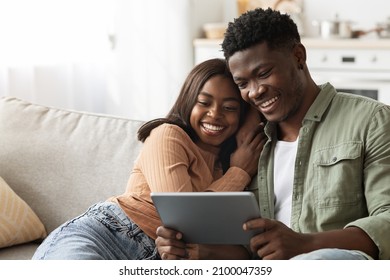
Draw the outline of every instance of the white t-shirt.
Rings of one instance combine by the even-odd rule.
[[[297,150],[298,143],[298,139],[294,142],[278,141],[275,148],[274,163],[274,183],[275,205],[275,219],[280,221],[284,223],[285,225],[290,226],[291,214],[292,201],[292,197],[294,174],[294,169]]]

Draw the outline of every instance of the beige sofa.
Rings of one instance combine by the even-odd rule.
[[[83,212],[94,203],[123,192],[125,188],[133,162],[138,154],[141,144],[136,137],[136,133],[142,122],[118,117],[58,109],[38,105],[12,97],[1,97],[0,102],[0,177],[9,187],[22,202],[33,212],[42,223],[48,233],[65,221]],[[26,240],[10,242],[10,246],[6,244],[0,248],[0,259],[30,259],[40,241],[28,241],[31,231],[26,233]],[[7,199],[4,194],[0,199],[0,218],[0,234],[11,239],[18,234],[11,232],[26,227],[32,219],[23,214],[18,214],[16,220],[7,223],[8,211],[3,209],[9,206]],[[10,229],[12,222],[16,223],[16,229]]]

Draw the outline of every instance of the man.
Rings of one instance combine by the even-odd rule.
[[[258,175],[259,200],[262,218],[249,221],[243,225],[245,229],[261,228],[265,230],[251,239],[250,248],[255,257],[266,259],[390,259],[390,107],[373,100],[349,94],[339,93],[331,84],[317,85],[312,79],[306,64],[306,51],[300,40],[296,26],[289,16],[270,9],[255,9],[242,15],[228,26],[222,46],[223,51],[231,72],[244,100],[248,102],[266,118],[267,123],[264,129],[268,139],[260,157]],[[169,258],[181,257],[172,230],[159,228],[158,251]]]

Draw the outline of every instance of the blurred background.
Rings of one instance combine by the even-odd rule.
[[[205,28],[213,24],[223,26],[247,9],[258,6],[271,6],[290,13],[297,23],[302,37],[312,38],[321,37],[320,29],[312,22],[317,21],[334,20],[337,14],[338,19],[351,21],[358,30],[368,31],[387,21],[390,14],[390,1],[374,0],[286,0],[282,1],[270,0],[137,0],[0,0],[0,96],[11,95],[37,103],[56,107],[116,115],[141,120],[165,116],[176,98],[186,75],[195,64],[193,40],[206,37]],[[376,33],[369,33],[365,38],[378,39]]]

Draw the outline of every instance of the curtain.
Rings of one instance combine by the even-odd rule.
[[[135,119],[144,120],[165,116],[176,98],[186,75],[193,66],[193,39],[201,35],[201,22],[218,21],[223,13],[222,5],[225,0],[137,0],[0,0],[0,96],[11,95],[41,104],[70,109],[112,114]]]
[[[33,0],[14,0],[10,1],[0,1],[0,96],[9,95],[14,96],[45,105],[88,111],[104,112],[104,97],[107,93],[107,82],[105,78],[109,61],[110,47],[107,38],[107,28],[111,20],[108,13],[110,5],[109,1],[97,0]]]
[[[193,17],[191,13],[191,1],[177,0],[160,0],[134,1],[120,0],[116,6],[114,28],[116,46],[111,58],[113,62],[109,81],[110,93],[107,103],[108,112],[112,112],[132,118],[144,120],[165,116],[176,98],[184,78],[189,70],[193,66],[192,47],[193,30],[191,30]]]

